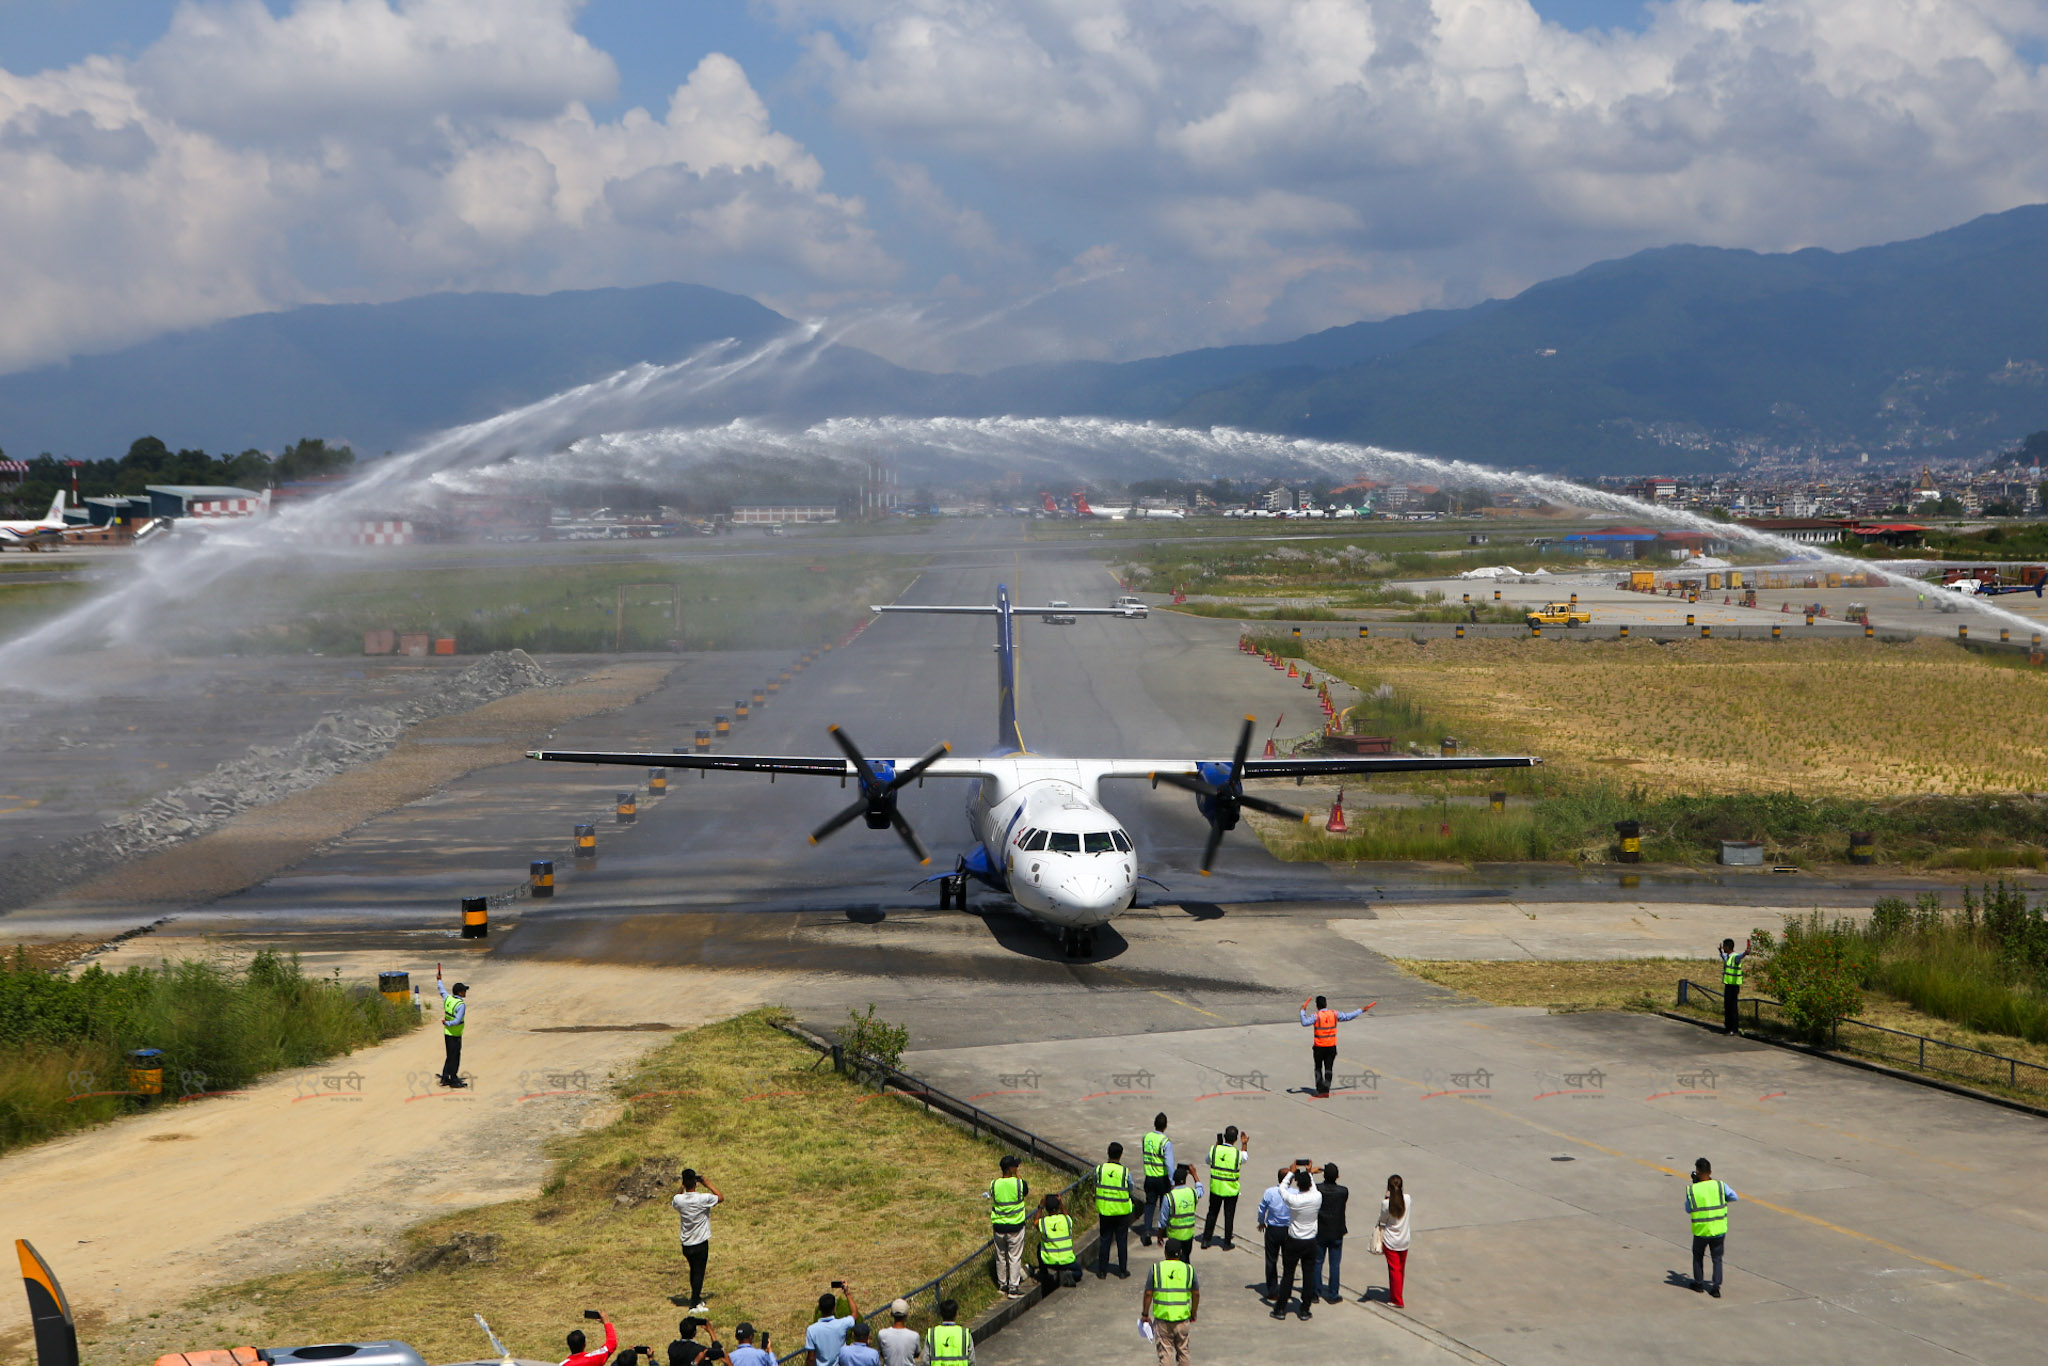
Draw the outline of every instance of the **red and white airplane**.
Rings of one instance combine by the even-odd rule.
[[[64,532],[73,529],[63,518],[66,498],[65,491],[60,487],[45,518],[38,520],[0,520],[0,548],[15,547],[37,549],[60,540]]]

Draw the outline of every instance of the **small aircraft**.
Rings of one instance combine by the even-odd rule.
[[[1009,896],[1023,915],[1059,933],[1063,951],[1072,958],[1092,955],[1096,930],[1131,905],[1140,881],[1155,882],[1139,872],[1138,852],[1120,821],[1102,805],[1099,787],[1105,779],[1141,779],[1190,791],[1210,828],[1199,869],[1207,877],[1224,837],[1247,809],[1289,819],[1307,819],[1304,813],[1245,791],[1247,780],[1400,772],[1526,767],[1542,762],[1534,757],[1365,756],[1326,758],[1250,758],[1255,720],[1246,716],[1229,758],[1061,758],[1027,750],[1017,722],[1015,614],[1007,586],[999,585],[994,605],[875,605],[873,612],[984,616],[996,619],[997,745],[986,757],[955,757],[943,741],[916,758],[868,759],[840,727],[828,728],[838,756],[774,756],[537,750],[526,757],[547,761],[805,775],[858,781],[858,797],[811,833],[814,844],[859,818],[871,830],[893,829],[922,866],[931,858],[897,807],[901,789],[928,777],[975,779],[965,804],[972,848],[958,857],[954,869],[913,885],[938,882],[940,909],[966,909],[969,879]],[[1076,616],[1121,616],[1122,608],[1068,608]]]
[[[1075,496],[1077,516],[1111,520],[1142,519],[1185,520],[1186,513],[1177,510],[1143,507],[1134,503],[1129,507],[1097,509],[1091,506],[1083,493],[1077,492]]]
[[[66,495],[61,487],[56,494],[45,518],[38,520],[0,520],[0,547],[24,547],[35,549],[60,539],[65,531],[72,529],[64,519]]]

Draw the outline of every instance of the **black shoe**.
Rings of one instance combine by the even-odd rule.
[[[1286,1316],[1284,1309],[1276,1307],[1271,1311],[1270,1318],[1277,1320],[1284,1320]]]
[[[1094,1274],[1098,1280],[1106,1279],[1107,1271],[1103,1269],[1097,1269]]]
[[[1312,1318],[1312,1313],[1308,1308],[1304,1307],[1299,1313],[1299,1319],[1306,1322]]]
[[[1234,1244],[1232,1240],[1227,1239],[1220,1245],[1222,1250],[1227,1251],[1234,1251]]]
[[[1119,1268],[1115,1274],[1121,1279],[1129,1279],[1131,1274],[1127,1268]]]
[[[1341,1296],[1332,1295],[1326,1297],[1326,1303],[1333,1305],[1341,1303]]]
[[[1718,1284],[1708,1287],[1708,1292],[1710,1296],[1717,1299],[1721,1297],[1721,1288]]]
[[[1696,1293],[1702,1293],[1706,1288],[1703,1282],[1696,1280],[1690,1281],[1690,1288]]]

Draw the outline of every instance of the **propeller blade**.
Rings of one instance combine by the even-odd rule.
[[[1164,783],[1206,796],[1217,796],[1222,790],[1198,778],[1187,775],[1163,773],[1153,775],[1156,782]]]
[[[1247,794],[1239,797],[1238,801],[1242,807],[1289,820],[1302,820],[1306,814],[1302,811],[1258,797]]]
[[[868,802],[863,797],[837,813],[813,831],[810,836],[810,842],[815,844],[829,836],[854,819],[863,815],[868,810]]]
[[[1226,832],[1220,822],[1212,821],[1199,870],[1202,876],[1209,876],[1218,850]]]
[[[1234,781],[1240,775],[1252,741],[1256,722],[1254,716],[1246,715],[1232,763],[1231,774]]]
[[[950,751],[950,745],[942,741],[918,759],[913,765],[902,771],[887,786],[886,791],[893,792],[913,782],[936,762]]]
[[[838,725],[834,724],[827,727],[829,734],[855,766],[861,778],[863,791],[872,790],[879,786],[877,775],[858,748]]]
[[[892,805],[890,809],[890,817],[892,826],[917,859],[921,866],[929,864],[930,857],[917,838],[910,824]]]

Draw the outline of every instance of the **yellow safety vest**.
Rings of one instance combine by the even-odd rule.
[[[463,1036],[464,1024],[455,1021],[463,998],[451,996],[444,1000],[444,1034],[455,1037]]]
[[[1733,955],[1724,958],[1723,975],[1723,985],[1740,986],[1743,981],[1743,962],[1741,958]]]
[[[1197,1196],[1192,1186],[1184,1185],[1173,1188],[1168,1195],[1168,1213],[1165,1231],[1168,1238],[1184,1241],[1192,1240],[1197,1220]]]
[[[1072,1226],[1070,1217],[1063,1214],[1048,1214],[1041,1218],[1039,1260],[1042,1265],[1055,1266],[1071,1264],[1075,1259],[1072,1241]]]
[[[1162,1131],[1154,1130],[1145,1134],[1141,1141],[1144,1174],[1147,1178],[1166,1177],[1168,1173],[1164,1156],[1166,1137]]]
[[[1023,1224],[1026,1216],[1026,1195],[1024,1182],[1020,1178],[1002,1177],[991,1183],[989,1190],[991,1201],[990,1223],[997,1226],[1011,1226]]]
[[[1219,1143],[1210,1150],[1209,1160],[1212,1193],[1220,1197],[1238,1196],[1240,1188],[1239,1177],[1241,1165],[1241,1153],[1235,1146]]]
[[[1149,1282],[1152,1295],[1152,1318],[1163,1323],[1189,1320],[1193,1312],[1193,1272],[1189,1264],[1174,1258],[1169,1258],[1154,1265]]]
[[[1728,1228],[1728,1208],[1722,1183],[1715,1179],[1691,1183],[1691,1224],[1694,1237],[1712,1237],[1725,1235]]]
[[[928,1360],[934,1366],[942,1366],[946,1363],[966,1363],[970,1359],[968,1355],[969,1334],[965,1327],[955,1324],[940,1324],[927,1330],[926,1339]]]
[[[1133,1205],[1126,1168],[1116,1162],[1104,1162],[1095,1170],[1094,1179],[1095,1184],[1094,1195],[1098,1216],[1126,1216],[1131,1213]]]

